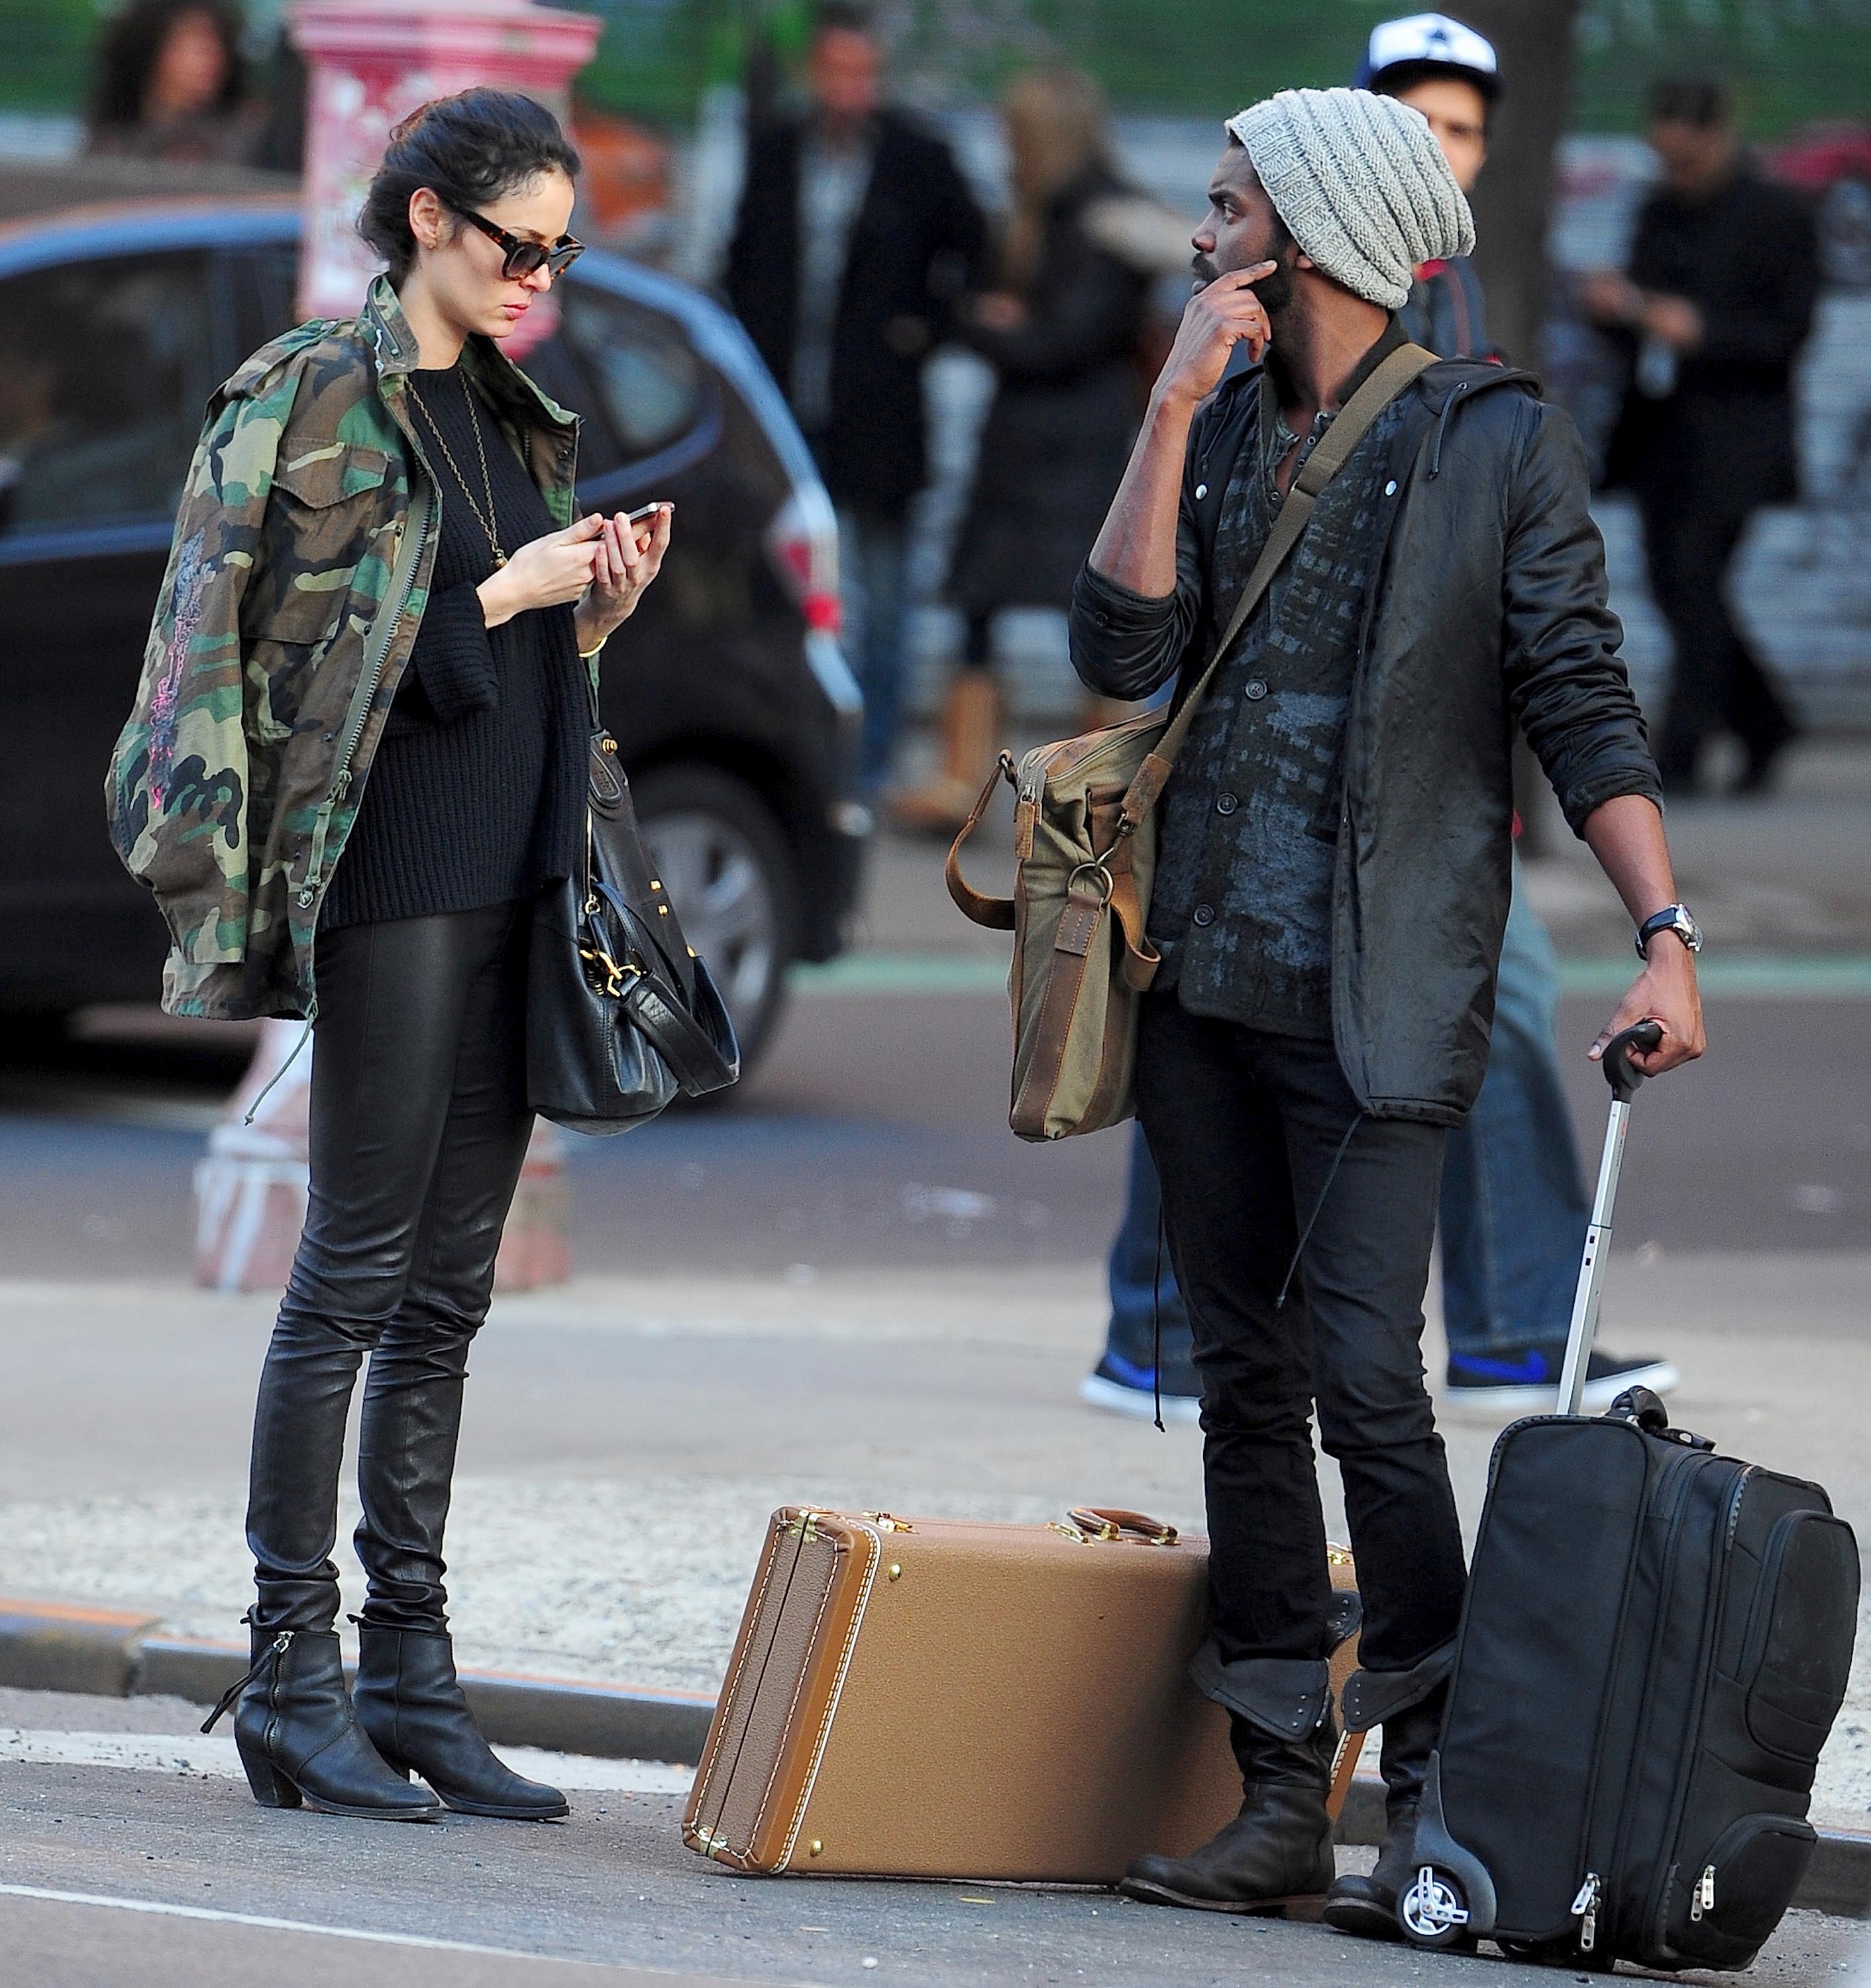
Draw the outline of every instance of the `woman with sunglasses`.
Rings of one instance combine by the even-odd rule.
[[[417,1821],[440,1811],[542,1820],[568,1812],[561,1793],[513,1774],[486,1747],[458,1684],[444,1614],[442,1548],[469,1344],[487,1313],[498,1240],[529,1137],[523,1025],[532,899],[580,860],[596,653],[656,576],[670,535],[669,506],[640,521],[575,512],[576,421],[536,390],[499,349],[579,251],[568,232],[578,160],[551,114],[525,97],[482,89],[428,105],[395,130],[359,226],[387,265],[356,320],[308,323],[256,353],[215,396],[185,493],[137,708],[120,744],[110,793],[119,850],[157,894],[174,936],[164,1005],[187,1015],[316,1016],[308,1216],[259,1383],[246,1533],[257,1564],[251,1675],[229,1697],[242,1762],[261,1804]],[[346,1690],[335,1628],[336,1496],[348,1408],[365,1356],[356,1547],[366,1575],[354,1696]]]

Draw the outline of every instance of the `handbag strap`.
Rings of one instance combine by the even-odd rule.
[[[1321,492],[1350,456],[1383,408],[1426,369],[1438,362],[1436,355],[1414,343],[1406,343],[1386,356],[1363,381],[1329,426],[1302,467],[1209,661],[1150,754],[1144,759],[1123,798],[1116,832],[1120,840],[1133,834],[1160,797],[1202,702],[1236,639],[1304,530]]]

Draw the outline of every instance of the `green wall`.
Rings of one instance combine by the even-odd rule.
[[[1053,49],[1087,63],[1125,109],[1216,114],[1290,83],[1326,84],[1347,79],[1370,24],[1416,0],[885,0],[882,10],[900,32],[901,66],[934,98],[978,97],[1008,69]],[[1636,128],[1646,84],[1663,72],[1717,72],[1735,86],[1751,131],[1769,137],[1817,118],[1871,119],[1871,0],[1586,0],[1580,15],[1575,129],[1617,131]],[[595,103],[670,126],[685,123],[704,83],[737,74],[748,22],[765,19],[783,45],[797,44],[806,0],[584,0],[606,18],[606,33],[583,88]],[[0,109],[74,110],[83,101],[88,47],[99,14],[93,0],[0,0]]]

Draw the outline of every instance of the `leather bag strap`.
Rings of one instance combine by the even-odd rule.
[[[1330,424],[1302,466],[1207,666],[1132,782],[1122,803],[1118,833],[1121,839],[1133,833],[1159,799],[1196,716],[1224,661],[1283,563],[1299,539],[1322,491],[1349,457],[1385,406],[1429,367],[1437,363],[1436,354],[1408,343],[1386,356],[1365,380]]]
[[[945,882],[951,898],[960,911],[974,923],[989,929],[1012,931],[1015,924],[1015,904],[1011,898],[994,898],[975,891],[963,877],[961,867],[961,848],[978,827],[1001,779],[1013,780],[1011,755],[1002,752],[964,823],[952,844],[944,867]]]

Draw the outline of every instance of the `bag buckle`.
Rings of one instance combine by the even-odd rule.
[[[643,977],[643,968],[633,962],[618,962],[607,952],[596,946],[580,945],[578,949],[580,958],[586,963],[589,978],[598,991],[611,998],[620,997],[631,979]],[[601,973],[603,984],[598,982]]]
[[[1101,906],[1109,906],[1114,894],[1115,881],[1113,874],[1103,859],[1079,863],[1073,869],[1067,879],[1068,895],[1071,894],[1076,888],[1079,877],[1088,874],[1102,880],[1102,888],[1099,894],[1099,901]]]

